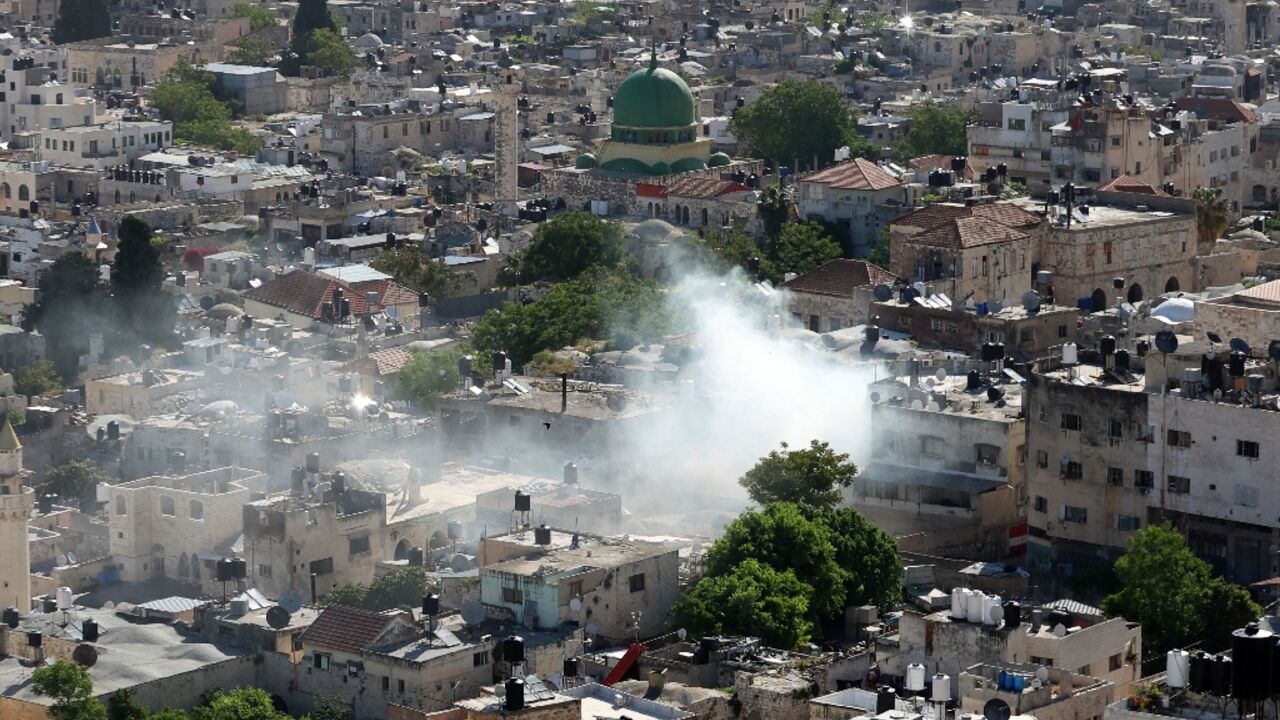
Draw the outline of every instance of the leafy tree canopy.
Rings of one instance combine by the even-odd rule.
[[[47,397],[60,394],[64,389],[56,368],[52,362],[47,360],[42,360],[17,371],[15,382],[15,389],[18,394],[30,397],[34,396]]]
[[[236,5],[233,9],[233,18],[249,18],[251,31],[255,32],[277,24],[279,18],[277,14],[263,7],[246,3]]]
[[[165,272],[149,225],[134,216],[126,216],[118,227],[118,250],[112,269],[111,280],[113,303],[117,317],[116,329],[126,336],[123,340],[135,345],[145,342],[166,344],[172,341],[177,310],[171,296],[162,289]]]
[[[612,268],[621,264],[625,257],[621,231],[617,225],[609,223],[590,213],[582,211],[570,211],[558,215],[538,227],[529,246],[513,262],[519,269],[519,280],[526,283],[538,281],[557,282],[574,278],[593,266]]]
[[[50,469],[47,473],[43,487],[48,492],[53,493],[67,501],[78,501],[82,508],[91,507],[95,501],[95,490],[98,484],[109,482],[110,478],[95,464],[86,460],[72,460]]]
[[[781,273],[791,272],[803,274],[843,255],[840,245],[831,238],[826,229],[821,224],[814,222],[785,224],[776,239],[769,244],[769,258]]]
[[[204,146],[250,154],[261,146],[261,141],[247,131],[231,124],[233,102],[220,100],[215,76],[180,59],[150,91],[149,101],[163,119],[173,122],[175,138]]]
[[[397,375],[395,381],[397,394],[403,399],[410,401],[423,408],[432,407],[438,397],[461,387],[457,364],[460,357],[465,353],[465,349],[451,349],[440,352],[413,352],[411,359],[405,363]]]
[[[797,579],[790,570],[779,571],[754,559],[746,559],[722,576],[705,578],[677,603],[672,612],[672,624],[686,629],[695,635],[757,635],[772,647],[791,649],[808,640],[813,627],[808,618],[809,604],[812,588]]]
[[[337,32],[337,25],[332,17],[326,0],[300,0],[298,11],[293,20],[293,30],[295,35],[305,34],[317,30],[327,30]]]
[[[1170,525],[1149,525],[1132,535],[1125,553],[1115,562],[1115,570],[1122,587],[1120,591],[1104,598],[1103,609],[1108,616],[1119,616],[1143,625],[1144,652],[1150,655],[1161,655],[1168,650],[1199,640],[1204,627],[1202,612],[1208,599],[1212,568],[1187,547],[1181,534]]]
[[[369,586],[350,582],[336,588],[322,597],[321,602],[325,605],[344,605],[378,611],[386,610],[404,606],[415,606],[420,602],[426,585],[425,571],[420,567],[404,567],[375,579]]]
[[[911,121],[908,131],[896,147],[894,154],[901,161],[932,154],[959,156],[968,155],[967,126],[974,118],[974,113],[958,105],[928,102],[913,107],[907,114]]]
[[[396,249],[384,251],[370,263],[375,269],[393,276],[398,282],[420,293],[425,293],[432,297],[446,296],[457,288],[457,277],[445,264],[428,256],[416,247],[406,246]]]
[[[38,668],[32,674],[32,688],[36,695],[53,699],[49,713],[54,720],[106,720],[106,709],[93,698],[93,685],[87,670],[79,665],[61,660],[57,660],[53,664]]]
[[[256,37],[245,37],[235,43],[234,48],[227,56],[227,61],[231,63],[261,67],[269,66],[274,62],[277,52],[274,45],[264,39]]]
[[[516,367],[523,365],[541,350],[557,350],[585,339],[608,340],[617,348],[629,348],[648,338],[658,338],[669,333],[676,322],[668,311],[664,294],[654,283],[638,279],[626,273],[596,269],[584,273],[575,279],[554,285],[541,300],[527,304],[511,302],[487,313],[472,329],[472,346],[479,355],[486,356],[497,351],[506,351]]]
[[[80,253],[66,253],[56,259],[50,269],[41,274],[38,285],[37,302],[24,307],[22,326],[26,331],[38,330],[45,336],[50,357],[62,378],[71,377],[77,372],[79,356],[88,351],[90,334],[111,326],[111,317],[105,301],[105,294],[99,283],[99,271],[95,264]]]
[[[838,89],[817,81],[788,81],[769,88],[755,101],[738,110],[730,123],[730,131],[743,143],[748,155],[761,158],[773,165],[791,165],[798,161],[802,167],[812,167],[815,157],[820,165],[832,163],[836,148],[848,145],[853,155],[866,155],[872,147],[857,134],[854,115]]]
[[[55,43],[61,44],[105,37],[113,34],[113,23],[106,0],[65,0],[59,4],[59,11],[53,29],[53,39]]]
[[[774,450],[764,457],[739,480],[739,484],[745,488],[753,501],[763,506],[776,502],[786,502],[821,507],[832,507],[841,500],[841,489],[851,485],[858,471],[847,455],[834,452],[827,443],[813,440],[808,448],[791,450],[786,442],[781,444],[781,450]]]
[[[191,720],[291,720],[289,716],[276,710],[269,695],[262,689],[254,687],[244,687],[229,691],[217,691],[211,694],[206,701],[190,713]]]

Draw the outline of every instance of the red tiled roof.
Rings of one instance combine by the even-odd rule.
[[[365,293],[370,291],[379,293],[379,302],[373,309],[376,313],[387,306],[416,302],[417,295],[410,290],[390,280],[379,280],[360,283],[358,287],[341,281],[305,271],[295,271],[281,276],[245,293],[243,297],[317,320],[322,319],[322,307],[325,302],[332,302],[335,288],[342,288],[344,297],[349,300],[351,314],[359,316],[368,313],[369,309]]]
[[[1013,228],[1024,228],[1033,227],[1043,222],[1043,218],[1013,204],[996,202],[965,205],[950,203],[935,203],[919,209],[893,221],[893,226],[928,229],[951,222],[956,219],[971,217]]]
[[[834,259],[781,285],[796,292],[844,297],[850,297],[856,288],[884,284],[892,284],[896,279],[891,273],[875,265],[862,260]]]
[[[957,248],[973,247],[1027,238],[1026,234],[996,222],[992,222],[984,218],[971,216],[954,218],[949,222],[935,226],[910,237],[910,242],[937,246]]]
[[[671,195],[701,199],[710,199],[734,192],[746,192],[751,189],[744,184],[712,177],[695,176],[691,177],[679,177],[666,186],[666,195]]]
[[[914,170],[921,172],[925,172],[935,170],[942,170],[951,171],[951,166],[952,156],[939,154],[932,154],[923,156],[909,160],[908,165]],[[973,179],[975,175],[974,167],[970,164],[966,164],[964,172],[962,174],[965,179]]]
[[[1178,109],[1194,112],[1198,118],[1225,121],[1256,122],[1259,117],[1254,111],[1238,102],[1227,98],[1205,97],[1183,97],[1174,102]]]
[[[1167,197],[1166,193],[1159,189],[1130,176],[1123,175],[1098,188],[1097,191],[1125,192]]]
[[[395,619],[380,613],[353,607],[338,605],[332,605],[325,608],[308,628],[299,636],[302,642],[319,647],[354,654],[358,654],[375,643]]]
[[[902,186],[898,180],[874,163],[862,158],[855,158],[825,169],[817,171],[801,177],[799,182],[808,182],[826,184],[838,189],[863,190],[882,190]]]
[[[344,365],[340,368],[340,372],[358,372],[383,377],[398,373],[412,357],[412,353],[404,348],[397,347],[384,349],[371,353],[365,357],[355,360]]]
[[[666,198],[666,190],[664,186],[650,183],[636,183],[635,187],[636,195],[639,197]]]

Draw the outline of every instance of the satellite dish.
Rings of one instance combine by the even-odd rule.
[[[941,407],[936,403],[930,402],[926,409],[931,412],[941,412]]]
[[[278,605],[287,612],[291,614],[298,612],[303,605],[304,599],[301,593],[295,590],[290,590],[281,594]]]
[[[1023,294],[1021,299],[1023,308],[1029,313],[1034,313],[1039,311],[1041,303],[1039,293],[1033,290]]]
[[[1040,665],[1035,672],[1036,679],[1043,683],[1048,681],[1049,677],[1049,672],[1046,667]]]
[[[937,381],[931,377],[925,379],[925,385],[930,388],[934,387]]]
[[[988,311],[993,314],[998,313],[1005,307],[1002,301],[995,299],[987,301]]]
[[[103,604],[102,609],[110,611],[115,609],[116,605],[113,601],[107,601]]]
[[[595,637],[598,633],[598,626],[594,623],[588,623],[585,628],[585,631],[588,637]]]
[[[496,697],[501,698],[505,698],[506,692],[505,683],[499,683],[494,685],[494,693]]]
[[[1206,331],[1206,336],[1209,341],[1214,344],[1220,344],[1222,341],[1221,337],[1218,334],[1211,331]]]
[[[212,296],[205,296],[200,299],[199,304],[202,310],[207,311],[213,308],[216,303]]]
[[[1220,402],[1223,396],[1223,391],[1219,388],[1215,388],[1213,392],[1213,400],[1216,404],[1216,402]]]
[[[873,289],[873,295],[876,300],[880,302],[888,301],[892,296],[892,288],[885,284],[877,284]]]
[[[1120,304],[1117,311],[1118,317],[1122,323],[1126,323],[1137,313],[1136,308],[1131,304],[1126,302]]]
[[[267,612],[266,617],[268,625],[273,628],[278,630],[287,627],[291,620],[291,613],[278,605],[270,608]]]
[[[1004,618],[1004,611],[1003,607],[999,605],[995,605],[991,609],[989,613],[990,618],[993,624],[998,625],[1002,623]]]
[[[1251,349],[1247,342],[1241,338],[1235,337],[1230,340],[1229,343],[1230,347],[1233,352],[1239,352],[1247,356],[1251,354]]]
[[[871,392],[870,395],[870,401],[874,403],[879,403],[881,399],[880,393],[876,392]]]
[[[680,640],[683,641],[686,639],[688,633],[685,628],[680,628],[677,630],[677,634]]]
[[[75,663],[85,668],[90,668],[94,666],[98,660],[98,651],[92,645],[86,644],[82,644],[77,646],[73,652],[72,657]]]
[[[935,377],[937,381],[941,382],[946,379],[947,373],[946,369],[939,367],[935,373]]]
[[[64,554],[59,554],[55,557],[55,561],[58,566],[64,566],[68,564],[68,557]]]
[[[77,558],[74,552],[69,551],[66,553],[67,563],[73,565],[77,563]]]
[[[986,720],[1008,720],[1011,716],[1011,711],[1010,707],[1005,701],[998,698],[993,698],[984,705],[983,714]]]
[[[460,612],[464,620],[467,625],[476,626],[482,624],[485,619],[485,612],[482,604],[478,601],[473,600],[469,600],[463,603]]]
[[[910,408],[914,410],[918,410],[923,409],[924,405],[920,399],[913,399],[910,403]]]
[[[1064,624],[1058,623],[1053,629],[1054,635],[1060,638],[1065,637],[1068,633],[1067,629]]]
[[[582,607],[582,601],[578,598],[575,597],[570,600],[569,606],[572,612],[576,612],[580,611]]]
[[[1156,333],[1154,340],[1154,344],[1159,351],[1166,354],[1176,351],[1178,344],[1177,336],[1170,330],[1163,330]]]

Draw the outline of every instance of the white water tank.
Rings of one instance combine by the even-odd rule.
[[[931,701],[937,703],[945,703],[950,701],[951,697],[951,692],[950,677],[943,673],[938,673],[933,676],[932,681]]]
[[[73,604],[73,594],[70,587],[64,586],[57,588],[55,595],[57,608],[60,610],[67,610],[71,608]]]
[[[971,590],[966,607],[967,621],[973,623],[981,623],[983,618],[983,614],[985,599],[985,594],[979,590]]]
[[[909,691],[916,693],[922,692],[925,688],[926,670],[925,665],[918,663],[912,663],[907,666],[905,684],[905,688]]]
[[[1187,685],[1189,674],[1189,653],[1184,650],[1172,650],[1167,653],[1166,682],[1170,688],[1183,688]]]
[[[306,247],[304,250],[303,264],[313,268],[316,263],[316,252],[314,247]]]
[[[240,320],[238,316],[232,315],[226,318],[226,323],[225,325],[226,333],[232,335],[238,334],[240,324]]]
[[[992,594],[994,595],[987,596],[983,611],[983,621],[985,625],[998,625],[997,613],[1002,620],[1003,616],[1003,609],[1001,596]]]
[[[951,619],[963,621],[966,616],[964,601],[965,599],[963,588],[954,588],[951,592]]]
[[[1074,365],[1078,364],[1078,350],[1077,345],[1073,342],[1068,342],[1063,345],[1062,352],[1062,361],[1064,365]]]

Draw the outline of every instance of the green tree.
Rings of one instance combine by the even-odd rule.
[[[369,589],[364,585],[352,582],[348,582],[333,589],[321,597],[319,601],[321,605],[340,605],[354,607],[363,607]]]
[[[1204,625],[1202,613],[1209,595],[1211,568],[1187,547],[1181,534],[1169,524],[1147,526],[1132,535],[1125,553],[1114,563],[1122,590],[1104,598],[1103,609],[1108,616],[1121,617],[1141,624],[1143,628],[1143,651],[1149,655],[1161,656],[1170,649],[1184,646],[1201,638]]]
[[[882,228],[877,242],[872,248],[867,258],[868,262],[888,271],[891,260],[891,237],[889,227]]]
[[[770,185],[761,192],[757,205],[757,212],[761,218],[767,237],[774,238],[781,232],[783,225],[791,218],[792,206],[790,198],[779,185]]]
[[[233,9],[233,17],[250,19],[250,27],[252,32],[257,32],[265,28],[277,25],[279,18],[277,14],[261,6],[248,4],[238,4]]]
[[[845,571],[845,605],[875,605],[883,612],[889,611],[903,600],[901,560],[895,540],[886,532],[852,508],[809,508],[804,509],[810,519],[823,525],[829,530],[837,564]]]
[[[1230,213],[1228,201],[1223,195],[1223,188],[1209,188],[1201,187],[1194,190],[1193,197],[1196,203],[1196,218],[1198,239],[1201,244],[1211,244],[1217,241],[1230,226],[1229,217]]]
[[[808,640],[813,626],[809,620],[808,598],[813,594],[813,588],[800,581],[791,570],[777,570],[754,559],[748,558],[730,569],[726,575],[704,578],[672,608],[672,625],[686,629],[695,636],[718,635],[757,635],[771,647],[791,649]]]
[[[1262,609],[1253,599],[1247,588],[1227,581],[1219,577],[1213,579],[1209,586],[1202,614],[1205,620],[1204,641],[1201,646],[1203,649],[1216,652],[1229,649],[1231,644],[1231,636],[1234,631],[1252,622],[1257,622],[1263,613]]]
[[[373,268],[393,276],[400,283],[416,291],[434,297],[447,296],[458,288],[458,277],[444,263],[427,255],[416,247],[407,246],[396,249],[385,250],[370,263]]]
[[[914,106],[907,114],[910,119],[909,128],[894,150],[895,157],[901,161],[933,154],[959,156],[968,155],[967,126],[973,121],[974,113],[958,105],[929,102]]]
[[[786,224],[777,237],[768,247],[770,259],[781,273],[791,272],[803,274],[843,255],[840,245],[830,237],[826,229],[821,224],[812,221],[804,223]]]
[[[409,566],[395,570],[375,579],[371,584],[365,596],[363,606],[367,609],[381,611],[406,606],[416,606],[421,602],[426,584],[426,574],[421,566]]]
[[[293,31],[295,35],[306,34],[316,30],[328,30],[335,33],[338,28],[332,17],[326,0],[301,0],[293,22]]]
[[[53,664],[38,668],[32,674],[32,689],[37,696],[48,697],[53,701],[49,711],[50,716],[55,720],[106,720],[106,709],[93,697],[93,684],[87,670],[79,665],[61,660],[56,660]]]
[[[355,65],[355,58],[346,42],[333,30],[317,30],[305,36],[304,51],[300,56],[305,58],[305,64],[322,69],[328,76],[340,76],[348,74]]]
[[[812,440],[808,448],[791,450],[786,442],[781,443],[781,450],[773,450],[740,478],[739,484],[746,489],[750,498],[762,506],[777,502],[786,502],[821,507],[832,507],[841,500],[841,489],[851,485],[858,471],[856,465],[849,461],[849,455],[834,452],[826,442]]]
[[[562,213],[539,225],[529,245],[513,262],[519,269],[519,280],[526,283],[538,281],[557,282],[574,278],[593,266],[612,268],[621,264],[625,256],[621,231],[616,224],[609,223],[590,213],[581,210]]]
[[[53,41],[60,44],[87,40],[109,36],[113,33],[113,23],[106,0],[67,0],[59,4],[59,12],[53,28]]]
[[[175,138],[204,146],[250,154],[261,146],[261,141],[244,129],[235,127],[231,122],[233,101],[220,100],[218,96],[219,89],[214,75],[180,59],[150,91],[149,101],[163,119],[173,122]]]
[[[260,67],[270,66],[277,53],[275,46],[267,41],[256,37],[246,37],[235,43],[234,48],[227,57],[227,61],[236,64]]]
[[[136,701],[131,691],[122,687],[112,694],[108,699],[106,707],[106,720],[154,720],[155,716],[147,708]]]
[[[152,242],[152,230],[148,224],[133,216],[126,216],[120,223],[117,231],[118,249],[111,273],[111,284],[121,342],[126,346],[147,342],[165,344],[172,343],[176,309],[171,296],[162,289],[165,272],[157,249]]]
[[[111,479],[95,464],[86,460],[72,460],[50,469],[47,473],[43,487],[47,491],[55,494],[66,501],[77,500],[83,510],[92,507],[96,501],[96,486],[100,483],[107,483]]]
[[[88,351],[90,335],[112,325],[112,319],[106,305],[106,297],[99,283],[99,269],[81,253],[66,253],[56,259],[50,269],[41,274],[38,285],[37,302],[24,307],[22,325],[25,330],[38,330],[45,336],[50,358],[63,378],[75,376],[80,356]]]
[[[569,281],[554,285],[542,299],[528,304],[510,302],[487,313],[472,329],[472,347],[480,357],[486,357],[498,350],[507,352],[514,366],[522,366],[541,350],[555,350],[575,345],[582,340],[609,340],[615,347],[626,349],[648,338],[658,338],[669,333],[678,322],[668,311],[664,294],[654,283],[637,279],[626,272],[611,272],[597,268]]]
[[[440,352],[429,352],[414,351],[411,358],[404,364],[395,379],[395,388],[400,398],[412,402],[421,408],[430,408],[441,395],[456,390],[460,387],[460,379],[457,364],[464,351],[459,349],[452,349]]]
[[[798,580],[813,590],[808,596],[810,621],[817,627],[842,615],[845,603],[844,572],[836,561],[835,550],[828,528],[809,519],[798,505],[790,503],[773,503],[760,510],[747,511],[730,523],[721,538],[712,545],[706,556],[706,576],[713,578],[729,575],[735,566],[748,559],[754,559],[779,571],[791,570]]]
[[[307,716],[307,720],[354,720],[354,713],[351,704],[339,697],[326,696],[320,698],[314,703],[311,711]]]
[[[711,264],[721,271],[726,271],[733,267],[739,267],[747,269],[753,257],[759,263],[758,279],[767,280],[776,283],[781,281],[782,275],[769,259],[765,252],[754,239],[740,229],[735,227],[706,233],[701,240],[702,245],[711,255],[714,260]]]
[[[291,720],[288,715],[280,712],[274,708],[271,698],[264,690],[254,687],[244,687],[229,691],[216,691],[209,696],[206,702],[197,707],[190,713],[192,720]]]
[[[47,360],[40,360],[18,371],[15,380],[15,389],[17,394],[30,397],[35,396],[48,397],[60,394],[64,390],[56,368],[52,362]]]
[[[761,158],[773,166],[790,165],[798,161],[802,167],[812,167],[815,157],[820,165],[832,162],[836,148],[848,145],[853,155],[865,155],[870,149],[869,144],[856,133],[855,117],[838,89],[817,81],[786,81],[768,89],[755,101],[738,110],[729,124],[730,130],[743,145],[748,155]]]

